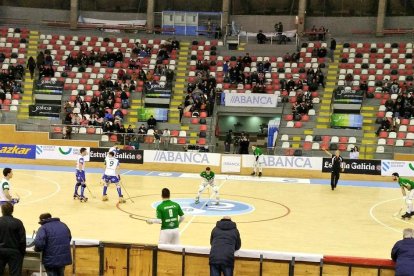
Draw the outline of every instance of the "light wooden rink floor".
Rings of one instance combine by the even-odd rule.
[[[305,184],[275,181],[263,182],[228,179],[215,180],[219,186],[222,199],[244,202],[254,207],[252,212],[245,214],[232,216],[241,234],[242,248],[247,249],[316,253],[335,255],[389,258],[391,248],[396,241],[402,238],[402,230],[407,227],[414,227],[414,218],[410,221],[402,221],[396,216],[403,204],[400,188],[340,186],[332,192],[329,185]],[[102,188],[100,183],[101,173],[87,173],[87,183],[95,198],[86,190],[89,202],[82,203],[72,198],[75,180],[74,172],[31,170],[14,170],[14,176],[12,180],[12,191],[20,195],[21,201],[15,208],[14,216],[22,220],[28,235],[39,228],[38,219],[40,213],[50,212],[54,217],[58,217],[70,227],[73,237],[78,238],[127,243],[156,244],[159,236],[159,225],[147,225],[144,219],[156,216],[152,203],[160,200],[161,189],[166,187],[171,190],[172,198],[194,198],[201,180],[199,177],[173,177],[122,175],[122,182],[135,203],[128,199],[126,204],[117,204],[118,197],[114,186],[110,186],[108,190],[109,201],[101,202]],[[197,216],[187,215],[184,222],[180,226],[182,244],[202,246],[209,246],[210,233],[220,216]],[[129,199],[124,189],[124,197]],[[205,191],[204,198],[209,197]]]

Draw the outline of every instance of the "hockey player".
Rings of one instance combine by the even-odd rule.
[[[11,168],[4,168],[3,173],[3,178],[0,182],[0,205],[5,204],[3,203],[9,202],[14,205],[15,204],[19,202],[19,197],[15,198],[12,197],[11,189],[10,180],[13,176],[13,172]]]
[[[207,186],[211,186],[215,194],[215,200],[216,198],[215,204],[218,205],[219,205],[219,194],[218,187],[215,185],[214,180],[215,175],[213,171],[211,171],[210,167],[207,167],[205,171],[201,172],[200,176],[203,178],[203,182],[200,184],[199,189],[197,196],[195,200],[195,204],[199,204],[199,201],[201,193],[205,190]]]
[[[250,174],[253,176],[258,175],[260,178],[262,175],[262,165],[264,162],[264,158],[262,150],[258,147],[254,145],[253,144],[252,148],[255,159],[254,164],[254,171]]]
[[[399,186],[400,185],[403,196],[403,198],[405,201],[407,206],[407,210],[405,214],[401,216],[404,220],[406,218],[410,219],[412,215],[414,215],[413,205],[414,191],[414,181],[413,181],[409,179],[400,177],[398,173],[397,174],[396,172],[392,174],[393,178],[394,181],[398,181]]]
[[[83,195],[86,187],[85,163],[85,158],[84,158],[88,153],[86,148],[80,148],[80,153],[77,159],[76,168],[76,180],[75,189],[73,197],[74,199],[78,199],[82,202],[85,202],[89,199]],[[80,186],[81,188],[80,195],[78,194],[78,190]]]
[[[184,214],[179,204],[175,202],[170,200],[170,192],[168,188],[164,188],[161,195],[163,200],[157,207],[156,212],[156,219],[148,219],[146,222],[150,224],[156,223],[161,224],[161,228],[159,240],[159,244],[179,244],[179,235],[180,237],[179,229],[179,225],[184,219]]]
[[[105,160],[105,170],[103,178],[104,182],[103,192],[103,196],[102,200],[105,201],[109,200],[108,199],[107,192],[108,185],[111,183],[115,184],[119,197],[119,203],[124,203],[126,202],[124,198],[123,199],[122,190],[120,185],[119,164],[119,160],[114,157],[114,152],[112,151],[113,152],[109,152],[107,157]]]

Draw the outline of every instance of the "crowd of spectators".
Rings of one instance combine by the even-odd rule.
[[[12,66],[14,65],[9,65],[8,69],[4,69],[0,71],[0,100],[3,101],[5,100],[7,96],[5,95],[10,94],[10,98],[12,98],[12,95],[17,94],[23,93],[22,84],[21,84],[24,72],[24,68],[22,65]]]
[[[158,52],[154,69],[149,69],[146,64],[141,64],[141,59],[150,56],[153,49],[148,45],[136,43],[129,60],[127,68],[119,68],[117,74],[117,79],[102,78],[98,83],[99,93],[94,93],[93,97],[85,97],[87,91],[78,91],[78,95],[72,100],[66,102],[64,107],[66,114],[64,121],[65,124],[75,126],[90,126],[101,127],[104,133],[113,133],[120,134],[120,140],[123,133],[135,133],[131,125],[126,128],[123,122],[126,111],[130,106],[130,99],[131,93],[134,93],[139,85],[148,88],[155,85],[159,85],[160,76],[166,76],[166,83],[172,82],[175,73],[163,63],[164,60],[169,59],[171,51],[179,47],[178,41],[172,40],[163,45],[160,45]],[[87,66],[94,66],[96,62],[99,62],[101,67],[114,67],[116,62],[125,63],[123,52],[113,52],[97,53],[93,51],[87,52],[79,51],[76,56],[68,55],[66,59],[66,70],[70,70],[77,65],[79,72],[84,72]],[[125,137],[132,138],[132,135]]]

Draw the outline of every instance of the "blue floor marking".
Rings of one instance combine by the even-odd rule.
[[[339,186],[348,186],[367,187],[371,187],[390,188],[399,188],[398,184],[394,182],[390,182],[372,181],[365,181],[339,180],[338,185]],[[330,185],[330,179],[310,179],[310,183],[312,184],[323,185]]]
[[[0,167],[11,167],[12,169],[23,170],[55,171],[75,172],[75,161],[73,167],[63,166],[39,165],[20,164],[0,163]],[[339,180],[338,186],[345,186],[368,187],[393,188],[399,188],[398,184],[394,182],[374,181],[361,181],[343,180]],[[170,177],[179,177],[183,174],[179,172],[166,172],[135,170],[120,169],[120,173],[125,175],[142,176]],[[310,179],[310,184],[323,185],[330,185],[330,179]],[[90,168],[86,167],[86,173],[103,173],[103,168]],[[291,183],[296,183],[294,182],[288,182]]]

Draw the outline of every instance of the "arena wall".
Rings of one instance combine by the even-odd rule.
[[[3,143],[26,144],[35,145],[47,145],[76,146],[95,147],[99,147],[99,142],[95,141],[83,141],[75,140],[49,139],[49,132],[41,132],[21,131],[17,131],[15,125],[0,125],[0,142]]]

